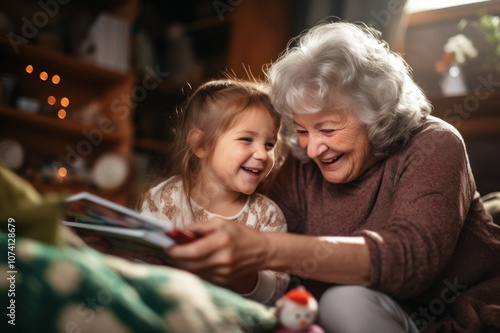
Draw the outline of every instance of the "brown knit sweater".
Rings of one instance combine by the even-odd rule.
[[[488,328],[500,331],[500,229],[485,211],[476,189],[463,141],[457,131],[450,124],[430,116],[428,121],[403,150],[379,162],[355,181],[344,184],[333,184],[326,182],[314,162],[303,163],[289,158],[279,172],[268,195],[281,207],[287,219],[289,231],[309,235],[364,236],[369,247],[371,259],[370,274],[370,287],[386,293],[396,299],[409,313],[421,332],[486,332]],[[306,279],[303,284],[319,298],[324,289],[332,285]]]

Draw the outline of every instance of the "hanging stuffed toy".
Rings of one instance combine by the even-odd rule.
[[[314,324],[318,311],[318,304],[315,298],[302,286],[299,287],[288,292],[276,302],[276,314],[280,323],[283,327],[277,330],[275,333],[326,333],[320,326]]]

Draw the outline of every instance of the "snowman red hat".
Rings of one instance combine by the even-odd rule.
[[[276,333],[302,332],[305,333],[324,333],[324,331],[318,326],[314,324],[318,311],[318,303],[311,293],[306,290],[303,286],[299,286],[299,287],[288,292],[276,302],[276,314],[280,323],[283,327],[279,329]]]
[[[317,303],[315,299],[311,293],[306,290],[303,286],[299,286],[299,287],[288,292],[284,295],[285,298],[296,303],[303,304],[301,305],[307,306],[311,301],[311,303],[315,303],[315,307],[317,308]],[[313,306],[314,308],[314,304],[310,304]]]

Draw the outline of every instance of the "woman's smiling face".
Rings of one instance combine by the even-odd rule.
[[[346,183],[354,180],[375,164],[376,160],[371,153],[371,145],[369,141],[366,128],[348,111],[338,113],[329,111],[323,111],[313,114],[294,114],[293,119],[299,142],[300,147],[306,150],[308,157],[315,161],[319,167],[325,179],[331,183]]]

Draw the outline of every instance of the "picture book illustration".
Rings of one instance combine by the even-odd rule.
[[[199,237],[186,231],[168,228],[166,223],[144,216],[137,212],[131,209],[102,198],[87,192],[81,192],[67,198],[68,206],[63,218],[63,224],[69,227],[78,229],[80,234],[95,234],[104,237],[114,245],[123,248],[136,252],[140,252],[149,251],[153,249],[157,251],[175,244],[183,244],[194,240]]]
[[[161,222],[153,220],[141,215],[137,212],[130,209],[107,200],[93,195],[89,193],[83,192],[68,198],[69,206],[64,217],[64,221],[86,223],[104,226],[161,231],[169,231],[159,223]]]

